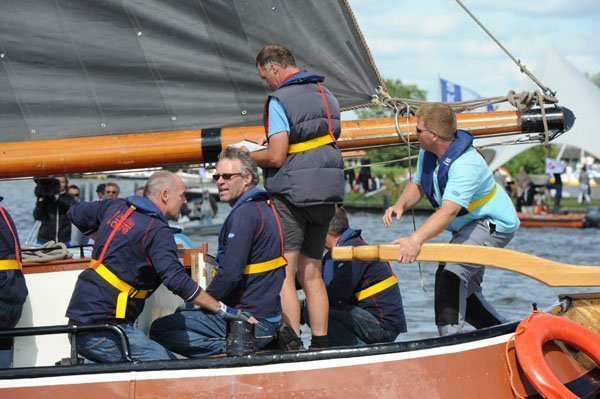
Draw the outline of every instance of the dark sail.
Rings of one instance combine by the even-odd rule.
[[[128,133],[198,129],[210,127],[260,124],[262,110],[267,92],[255,69],[254,58],[262,46],[269,42],[281,43],[292,49],[300,66],[327,77],[325,82],[345,108],[366,104],[382,83],[346,1],[322,0],[297,1],[221,0],[54,0],[2,0],[0,6],[0,140],[4,142]]]

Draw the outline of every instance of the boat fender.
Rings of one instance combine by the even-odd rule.
[[[235,357],[255,354],[254,324],[241,320],[227,320],[226,337],[226,356]]]
[[[543,397],[554,398],[577,399],[576,395],[567,388],[563,384],[554,374],[546,362],[544,357],[543,346],[546,342],[556,340],[565,342],[585,353],[598,365],[600,365],[600,335],[594,333],[585,327],[566,318],[552,315],[539,311],[535,311],[520,323],[515,334],[515,347],[518,360],[526,377]]]

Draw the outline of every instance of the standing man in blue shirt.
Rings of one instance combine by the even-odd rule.
[[[404,263],[414,262],[423,244],[446,229],[452,232],[451,243],[470,244],[503,247],[511,240],[520,223],[511,200],[502,187],[498,186],[483,157],[472,147],[473,135],[456,129],[456,118],[452,109],[442,102],[423,105],[417,113],[418,120],[416,130],[421,148],[416,172],[396,203],[387,209],[383,217],[384,226],[391,226],[394,216],[398,221],[405,211],[415,205],[425,195],[437,211],[410,235],[393,241],[400,246],[398,261]],[[477,328],[483,328],[502,323],[503,319],[485,299],[482,294],[481,284],[485,267],[462,264],[445,264],[441,263],[436,274],[435,291],[435,317],[440,335],[450,335],[461,331],[465,321]]]
[[[216,183],[221,201],[229,203],[232,208],[222,226],[218,239],[219,245],[216,261],[218,265],[217,273],[207,289],[208,293],[228,306],[242,312],[251,314],[259,321],[255,326],[256,347],[262,348],[271,341],[280,324],[281,318],[281,307],[279,295],[285,278],[286,260],[283,256],[283,237],[279,218],[266,192],[255,187],[259,180],[257,165],[247,152],[229,146],[220,154],[213,179]],[[158,319],[152,324],[150,336],[171,350],[188,357],[200,358],[225,352],[226,322],[211,312],[202,310],[187,310]]]
[[[257,55],[256,64],[259,74],[273,92],[269,95],[265,106],[264,123],[267,136],[268,148],[251,154],[265,173],[265,188],[271,193],[283,225],[285,236],[285,256],[288,261],[286,277],[281,294],[284,320],[299,334],[300,314],[295,281],[297,276],[306,294],[312,335],[311,348],[327,347],[328,300],[321,274],[321,262],[328,225],[334,213],[335,204],[343,201],[344,191],[343,164],[341,153],[335,143],[341,132],[339,103],[330,91],[322,85],[324,77],[298,70],[292,51],[281,45],[268,43]]]
[[[172,292],[184,299],[217,314],[221,318],[248,320],[239,310],[229,308],[206,293],[186,272],[177,257],[177,246],[167,220],[178,220],[181,206],[185,201],[185,186],[181,179],[166,170],[154,173],[147,182],[143,197],[137,196],[76,204],[68,210],[68,217],[83,233],[94,237],[95,241],[90,267],[79,275],[66,315],[72,324],[83,325],[107,323],[119,326],[127,337],[133,360],[143,361],[175,359],[174,355],[159,344],[151,340],[135,327],[134,323],[143,310],[145,301],[162,283]],[[122,362],[120,341],[114,333],[108,331],[79,334],[77,342],[77,351],[91,361],[102,363]]]

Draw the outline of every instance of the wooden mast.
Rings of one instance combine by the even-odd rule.
[[[264,136],[263,126],[252,126],[130,134],[118,134],[102,136],[4,143],[0,144],[0,178],[11,178],[73,173],[96,172],[107,170],[144,168],[177,164],[208,162],[214,161],[222,148],[245,139],[255,141]],[[510,111],[457,114],[459,128],[469,131],[477,137],[540,132],[539,110],[526,112]],[[401,141],[396,132],[395,121],[391,118],[342,122],[342,134],[337,145],[343,150],[401,144]],[[553,108],[547,112],[551,130],[567,131],[572,123],[572,113],[565,108]],[[405,117],[400,120],[401,133],[410,134],[410,141],[416,141],[415,128],[417,119],[412,117],[407,121]]]

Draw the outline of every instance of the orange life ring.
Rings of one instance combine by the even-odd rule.
[[[541,395],[548,398],[562,398],[577,399],[577,396],[564,386],[562,382],[556,377],[545,361],[542,346],[549,341],[556,340],[568,343],[588,355],[600,367],[600,335],[596,334],[579,324],[565,318],[552,315],[543,312],[533,311],[535,312],[520,323],[515,334],[515,347],[518,360],[527,378]]]

